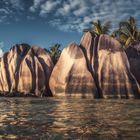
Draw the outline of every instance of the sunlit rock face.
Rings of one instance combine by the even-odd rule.
[[[73,43],[63,50],[58,62],[57,63],[54,68],[50,79],[50,86],[52,93],[53,91],[54,96],[60,96],[64,95],[69,96],[79,96],[84,98],[85,97],[94,97],[98,96],[97,93],[97,89],[95,85],[94,79],[93,79],[92,75],[88,69],[87,63],[83,52],[81,48],[77,45],[74,43]]]
[[[1,66],[0,73],[0,91],[2,95],[8,96],[17,95],[22,96],[26,95],[41,96],[47,96],[51,95],[51,94],[48,83],[51,72],[53,68],[53,64],[49,56],[45,50],[35,46],[31,47],[29,45],[25,44],[19,44],[21,45],[16,45],[12,48],[11,48],[7,54],[6,52],[0,60],[0,68]]]
[[[129,63],[126,55],[119,42],[112,38],[106,35],[97,36],[88,32],[83,35],[81,40],[80,45],[73,44],[73,43],[63,50],[59,60],[53,70],[50,80],[49,84],[52,91],[55,95],[65,95],[74,96],[79,95],[82,97],[88,97],[87,94],[95,98],[140,98],[140,93],[139,86],[136,80],[130,71]]]
[[[130,67],[131,71],[137,80],[140,86],[140,43],[137,43],[132,45],[126,49],[126,54],[127,54],[130,65]]]
[[[113,96],[115,98],[130,98],[132,97],[139,98],[140,94],[139,89],[139,85],[138,85],[136,80],[130,71],[130,68],[128,60],[126,55],[122,47],[118,41],[106,35],[101,35],[98,42],[97,49],[98,68],[97,70],[99,83],[102,90],[102,93],[104,98],[108,98]]]

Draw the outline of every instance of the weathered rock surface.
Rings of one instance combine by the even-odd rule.
[[[55,95],[63,95],[74,96],[79,95],[83,97],[91,96],[97,98],[140,98],[140,90],[136,80],[132,73],[130,72],[130,68],[128,60],[126,55],[119,42],[112,38],[106,35],[96,36],[98,35],[92,35],[88,32],[89,33],[85,33],[81,40],[81,42],[79,46],[75,44],[71,44],[66,48],[63,51],[58,62],[54,68],[51,76],[49,84],[52,91]]]
[[[89,72],[86,60],[84,54],[79,46],[78,46],[74,43],[73,43],[68,46],[68,47],[64,49],[59,59],[59,60],[53,70],[50,80],[50,88],[54,95],[62,96],[63,95],[74,96],[78,96],[85,97],[90,96],[94,97],[98,96],[97,91],[97,89],[93,77],[92,79],[92,74]]]
[[[134,44],[126,49],[126,54],[127,54],[130,65],[130,67],[131,71],[137,80],[140,86],[140,43],[135,43],[137,44]]]
[[[118,41],[106,35],[101,35],[98,42],[97,51],[98,67],[97,71],[99,79],[100,86],[102,90],[102,93],[104,98],[108,98],[113,96],[115,98],[132,98],[130,97],[138,98],[140,97],[140,93],[139,86],[135,78],[130,71],[130,68],[128,60],[126,55],[122,47]]]
[[[6,52],[0,60],[0,91],[2,95],[9,96],[13,96],[17,94],[20,96],[30,95],[37,96],[47,96],[51,95],[51,93],[49,87],[49,79],[51,72],[53,68],[53,64],[50,57],[49,56],[45,50],[35,46],[31,47],[29,45],[25,44],[19,44],[21,45],[16,45],[12,48],[11,48],[7,54]]]

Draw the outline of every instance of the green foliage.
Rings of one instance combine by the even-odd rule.
[[[84,29],[84,32],[88,32],[88,31],[92,33],[95,33],[99,35],[104,34],[109,34],[111,26],[111,23],[112,22],[108,21],[103,24],[102,25],[100,20],[97,20],[97,22],[93,22],[95,21],[91,22],[92,26],[92,27],[88,29]]]
[[[122,44],[124,48],[126,48],[131,45],[131,44],[135,42],[139,42],[140,40],[140,30],[138,28],[137,23],[135,19],[136,18],[130,17],[129,18],[127,21],[123,21],[119,23],[119,28],[113,32],[110,36],[116,39]],[[84,29],[84,32],[91,32],[91,33],[100,35],[103,34],[107,34],[109,35],[111,27],[111,23],[112,22],[108,21],[103,24],[100,20],[97,20],[97,22],[91,22],[92,26],[92,27],[88,29]]]
[[[45,49],[49,54],[52,59],[53,63],[56,64],[60,56],[61,52],[60,48],[61,46],[61,45],[57,43],[58,44],[55,44],[48,49],[50,50],[46,49]]]
[[[134,42],[140,41],[140,32],[137,26],[136,21],[133,17],[131,17],[126,21],[120,22],[119,26],[119,30],[118,28],[117,30],[113,32],[112,36],[114,37],[126,48],[131,44]]]

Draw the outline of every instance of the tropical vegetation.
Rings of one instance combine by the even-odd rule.
[[[61,48],[60,50],[61,45],[57,43],[57,44],[52,45],[49,49],[45,49],[49,54],[52,59],[53,63],[56,64],[61,54]]]
[[[110,32],[110,30],[112,26],[110,21],[108,21],[102,24],[100,20],[96,20],[98,21],[93,22],[95,21],[91,22],[92,26],[92,27],[88,29],[84,29],[84,32],[88,32],[88,31],[92,33],[99,34],[97,35],[105,34],[109,34]]]
[[[119,29],[117,29],[117,30],[113,32],[114,37],[126,48],[130,45],[138,41],[140,41],[140,32],[138,28],[136,20],[132,17],[128,17],[130,18],[126,21],[120,22],[119,25]]]
[[[94,21],[90,23],[92,24],[91,28],[87,29],[84,29],[84,32],[89,32],[99,35],[103,34],[107,34],[113,37],[119,41],[123,46],[125,48],[126,48],[132,44],[136,42],[139,42],[140,40],[140,31],[137,25],[137,23],[134,17],[129,17],[129,19],[125,21],[120,22],[119,25],[118,29],[117,29],[111,33],[111,28],[112,26],[110,21],[104,22],[106,23],[101,23],[100,19],[99,21],[98,19],[95,23]]]

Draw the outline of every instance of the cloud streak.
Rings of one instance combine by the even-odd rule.
[[[32,0],[32,4],[27,4],[22,0],[10,0],[7,2],[6,0],[2,0],[5,5],[3,3],[3,7],[0,7],[0,14],[3,13],[3,15],[7,15],[12,13],[15,9],[26,11],[26,15],[27,19],[32,19],[27,17],[35,17],[36,15],[40,16],[41,19],[42,17],[42,22],[46,22],[52,26],[59,29],[63,31],[77,31],[81,32],[83,29],[88,27],[90,22],[94,20],[100,19],[102,21],[106,21],[110,20],[113,24],[113,28],[116,28],[118,23],[119,22],[126,19],[130,16],[134,16],[138,21],[138,24],[140,24],[140,11],[139,13],[140,1],[138,0],[113,0],[115,1],[109,0],[104,1],[102,0],[51,0]],[[10,8],[10,2],[12,6]],[[29,15],[31,16],[27,15],[27,11]],[[1,22],[2,18],[0,18]],[[31,18],[34,19],[36,18]]]
[[[139,16],[140,16],[139,10],[140,4],[139,0],[126,0],[128,1],[122,0],[114,0],[112,3],[112,0],[108,0],[104,1],[100,0],[87,0],[89,1],[83,0],[65,0],[61,1],[61,6],[59,0],[51,0],[45,2],[38,6],[40,10],[40,12],[44,15],[53,17],[48,23],[53,26],[59,28],[60,30],[67,31],[74,31],[72,30],[82,31],[83,29],[88,27],[90,22],[93,20],[101,19],[99,20],[103,21],[107,21],[109,20],[113,22],[113,27],[116,28],[119,21],[127,19],[130,15],[135,17],[140,22]]]
[[[41,8],[40,15],[41,15],[49,13],[55,9],[57,5],[58,6],[61,2],[60,0],[59,1],[57,0],[55,1],[46,1],[43,5],[42,3]]]

